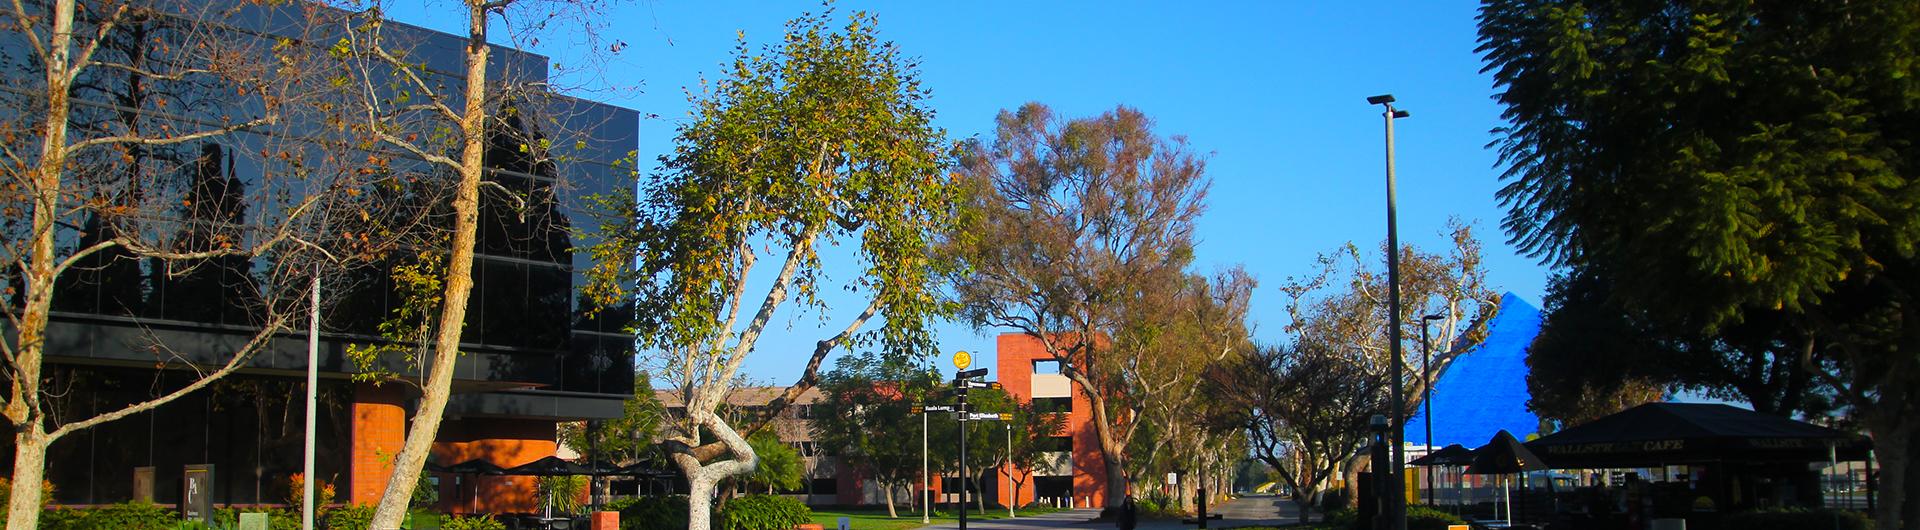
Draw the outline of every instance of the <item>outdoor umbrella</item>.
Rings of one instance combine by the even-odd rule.
[[[492,475],[500,475],[505,474],[504,469],[484,459],[473,459],[446,467],[448,472],[459,474]]]
[[[424,469],[429,472],[444,473],[451,473],[452,471],[450,467],[438,464],[434,459],[430,459],[425,462]]]
[[[1488,444],[1475,450],[1467,474],[1495,474],[1502,475],[1503,494],[1509,495],[1505,503],[1507,507],[1506,524],[1512,525],[1512,504],[1506,482],[1506,475],[1523,473],[1529,471],[1548,468],[1543,461],[1507,431],[1501,429]]]
[[[508,475],[539,476],[558,476],[591,475],[593,471],[587,467],[553,456],[547,456],[529,463],[507,469],[504,473]],[[552,502],[549,498],[545,510],[544,519],[552,520]]]
[[[659,462],[644,461],[619,468],[607,474],[614,475],[647,478],[671,478],[679,476],[678,472],[661,466]]]
[[[447,472],[458,474],[483,475],[504,475],[504,469],[484,459],[473,459],[446,467]],[[465,489],[460,487],[456,481],[456,500],[465,493]],[[477,503],[477,489],[476,494],[468,498],[472,502]],[[477,488],[477,484],[469,486]]]
[[[554,456],[548,456],[525,464],[504,470],[502,474],[509,475],[534,476],[557,476],[588,475],[592,474],[589,468],[574,463]]]
[[[1409,465],[1422,466],[1445,465],[1464,465],[1472,463],[1474,451],[1459,444],[1451,444],[1412,461]]]
[[[1473,451],[1459,444],[1451,444],[1409,462],[1410,465],[1423,467],[1442,466],[1463,466],[1471,463],[1473,458]],[[1450,477],[1448,480],[1457,486],[1458,482]]]

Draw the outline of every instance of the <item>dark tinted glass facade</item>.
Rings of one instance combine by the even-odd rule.
[[[585,197],[633,187],[632,170],[617,166],[637,146],[637,115],[629,110],[548,93],[525,92],[497,104],[486,151],[490,192],[483,193],[473,287],[463,337],[463,350],[472,353],[458,377],[547,390],[624,395],[632,393],[633,340],[624,330],[626,307],[590,312],[576,295],[588,259],[573,252]],[[290,114],[297,121],[195,141],[90,155],[72,181],[107,201],[164,205],[137,219],[83,215],[58,232],[59,246],[83,248],[117,232],[140,232],[143,239],[184,251],[253,243],[314,183],[286,177],[298,170],[352,171],[352,161],[381,158],[383,170],[411,184],[376,200],[374,214],[423,215],[437,227],[450,227],[446,170],[384,148],[341,147],[341,137],[319,121],[346,117],[316,112]],[[298,293],[262,291],[289,288],[271,277],[271,256],[159,261],[112,248],[86,257],[58,281],[54,309],[67,332],[88,334],[100,325],[241,333],[261,325],[261,305],[298,299]],[[78,82],[72,127],[77,137],[94,137],[131,131],[194,130],[248,116],[252,99],[221,97],[235,88],[214,82],[160,82],[108,68],[92,68]],[[154,2],[156,15],[121,24],[98,54],[101,61],[136,65],[182,63],[176,51],[213,35],[236,42],[235,50],[268,50],[303,20],[278,8],[233,4],[222,10],[193,3]],[[400,259],[367,264],[330,280],[324,290],[324,331],[339,344],[370,342],[401,301],[391,276]],[[397,46],[408,46],[447,93],[459,93],[460,39],[394,24],[387,36]],[[544,57],[502,48],[494,51],[492,78],[516,87],[546,78]],[[19,34],[0,31],[0,51],[9,79],[32,80],[39,71]],[[43,97],[29,83],[0,89],[0,110],[10,121],[29,122]],[[152,352],[117,352],[101,347],[50,355],[156,361]],[[227,352],[211,346],[203,353],[190,344],[166,346],[189,360],[215,360]],[[220,13],[224,25],[210,26],[187,16]],[[323,361],[331,370],[352,370],[338,358]],[[292,368],[265,358],[263,368]],[[303,37],[327,43],[325,34]],[[409,252],[444,252],[432,247]]]
[[[577,296],[589,259],[575,250],[586,197],[633,188],[632,171],[620,165],[637,146],[638,115],[626,109],[534,90],[495,107],[514,109],[489,122],[488,193],[483,193],[474,276],[450,416],[558,421],[612,416],[633,390],[634,340],[624,329],[630,308],[588,309]],[[300,172],[362,170],[352,162],[379,159],[398,186],[372,186],[361,196],[372,215],[421,215],[430,226],[449,227],[445,170],[383,147],[346,142],[329,120],[350,117],[311,100],[279,124],[186,142],[93,152],[77,160],[68,184],[77,199],[127,205],[141,215],[79,214],[56,230],[56,244],[69,252],[118,234],[135,234],[160,248],[185,251],[255,243],[322,180]],[[84,418],[158,396],[189,384],[185,364],[219,365],[258,329],[268,304],[305,303],[303,281],[289,281],[270,255],[160,261],[111,248],[85,256],[57,280],[47,346],[47,373],[61,394],[49,407],[58,420]],[[300,468],[306,347],[303,332],[277,337],[233,377],[162,407],[72,435],[53,445],[48,470],[60,503],[118,502],[132,497],[132,467],[153,467],[156,500],[177,499],[181,466],[208,462],[218,466],[218,503],[284,503],[287,477]],[[338,36],[309,32],[301,2],[269,7],[229,1],[134,1],[152,12],[119,23],[95,56],[98,61],[158,67],[186,64],[182,52],[209,38],[239,50],[332,43]],[[392,272],[406,252],[327,277],[323,288],[319,472],[335,483],[347,472],[353,367],[345,358],[349,345],[379,342],[381,324],[401,303]],[[257,98],[229,97],[241,88],[203,80],[155,81],[110,68],[92,68],[77,83],[71,127],[76,138],[171,130],[198,130],[258,115]],[[0,28],[0,121],[29,125],[46,104],[41,72],[20,33]],[[458,93],[461,38],[393,24],[387,35],[451,93]],[[546,57],[496,47],[491,78],[520,87],[546,78]],[[0,264],[0,291],[21,292],[19,275]],[[8,217],[5,237],[19,237],[18,218]],[[414,247],[412,254],[445,252],[437,247]],[[389,367],[404,373],[415,370],[389,359]],[[10,451],[11,438],[0,436],[0,450]],[[78,32],[96,30],[83,19]]]

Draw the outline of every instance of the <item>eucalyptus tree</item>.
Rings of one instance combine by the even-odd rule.
[[[632,247],[639,250],[641,265],[637,283],[642,339],[662,354],[663,378],[675,386],[686,406],[684,417],[670,425],[670,456],[691,483],[690,522],[704,530],[716,483],[723,478],[751,472],[757,459],[745,437],[815,384],[820,365],[829,353],[844,346],[868,346],[904,359],[924,355],[934,349],[927,323],[941,310],[933,291],[943,265],[931,256],[931,241],[954,225],[960,197],[947,172],[951,145],[934,125],[916,65],[899,48],[880,39],[873,16],[856,12],[834,29],[830,11],[793,18],[777,44],[753,49],[742,36],[734,60],[716,83],[692,94],[693,116],[677,130],[675,151],[661,158],[659,175],[644,186]],[[741,430],[714,413],[776,310],[787,304],[824,319],[832,309],[843,319],[837,330],[819,340],[793,385],[770,403],[758,424]],[[837,285],[829,280],[820,251],[841,245],[851,249],[860,268]],[[859,309],[828,308],[822,289],[845,289],[866,300]],[[763,252],[780,256],[771,276],[750,285],[749,278]],[[867,332],[863,329],[878,315],[885,325]]]
[[[1192,256],[1194,222],[1202,210],[1207,184],[1203,157],[1191,151],[1183,136],[1159,137],[1145,113],[1123,106],[1094,117],[1068,120],[1057,118],[1047,106],[1031,102],[1014,111],[1001,111],[993,141],[970,144],[959,172],[969,191],[970,212],[964,226],[943,243],[943,253],[963,266],[952,275],[954,301],[960,305],[962,317],[978,328],[1011,328],[1036,340],[1089,400],[1106,470],[1105,501],[1107,510],[1116,509],[1127,495],[1127,446],[1140,421],[1135,404],[1118,398],[1132,382],[1121,376],[1121,367],[1142,352],[1123,348],[1117,337],[1125,323],[1127,302],[1143,290],[1175,287]]]
[[[1184,273],[1173,288],[1136,299],[1119,340],[1122,348],[1143,352],[1120,364],[1122,378],[1130,383],[1124,396],[1141,410],[1139,424],[1149,429],[1128,470],[1136,480],[1169,471],[1190,473],[1207,467],[1221,444],[1232,437],[1210,422],[1210,410],[1218,404],[1216,388],[1208,386],[1205,376],[1209,368],[1253,347],[1247,320],[1249,304],[1256,282],[1239,266],[1220,271],[1212,277]],[[1197,483],[1184,480],[1181,491],[1191,490]]]
[[[1883,497],[1874,520],[1880,529],[1914,528],[1920,493],[1907,482],[1920,471],[1914,452],[1920,439],[1920,345],[1920,301],[1914,298],[1920,262],[1920,179],[1915,179],[1920,101],[1920,11],[1906,0],[1831,2],[1581,2],[1554,0],[1490,0],[1479,17],[1480,46],[1507,124],[1495,131],[1506,183],[1498,195],[1509,210],[1504,224],[1515,244],[1549,263],[1607,273],[1614,304],[1644,309],[1661,326],[1713,338],[1758,312],[1779,312],[1781,336],[1797,346],[1802,365],[1829,386],[1873,439]]]

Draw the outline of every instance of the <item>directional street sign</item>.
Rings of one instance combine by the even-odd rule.
[[[967,370],[962,370],[956,374],[956,379],[969,379],[986,375],[988,371],[986,368],[977,368],[979,369]]]
[[[1010,419],[1011,414],[987,413],[970,413],[965,416],[970,421],[993,421]]]
[[[949,412],[953,411],[953,406],[937,406],[914,406],[910,409],[912,414],[919,414],[925,412]]]

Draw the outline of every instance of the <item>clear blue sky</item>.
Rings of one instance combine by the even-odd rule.
[[[1506,245],[1494,192],[1499,185],[1488,131],[1499,124],[1491,83],[1475,53],[1475,1],[1449,0],[1389,2],[840,2],[836,8],[877,13],[882,35],[920,59],[939,124],[956,137],[990,135],[994,113],[1032,100],[1048,104],[1063,116],[1090,116],[1124,103],[1155,117],[1161,134],[1185,134],[1199,151],[1212,153],[1208,168],[1213,185],[1206,215],[1201,219],[1198,273],[1241,262],[1264,283],[1255,296],[1253,317],[1263,341],[1280,341],[1285,316],[1277,286],[1285,277],[1307,273],[1316,254],[1353,241],[1372,251],[1384,238],[1383,146],[1380,112],[1363,98],[1391,92],[1413,116],[1397,122],[1402,241],[1428,248],[1443,248],[1442,228],[1452,215],[1476,224],[1493,287],[1538,303],[1549,271]],[[739,31],[756,46],[779,38],[784,20],[821,7],[816,2],[662,1],[622,3],[605,15],[605,40],[624,41],[629,47],[583,83],[616,90],[583,95],[658,116],[642,123],[641,156],[648,161],[671,148],[674,128],[689,108],[682,90],[727,62]],[[827,317],[784,315],[747,364],[749,376],[760,382],[789,384],[816,341],[864,303],[849,299]],[[397,20],[462,34],[457,2],[433,0],[391,12]],[[981,352],[975,364],[991,366],[992,335],[947,323],[938,328],[942,349]],[[551,34],[530,48],[569,65],[581,64],[575,38]]]

